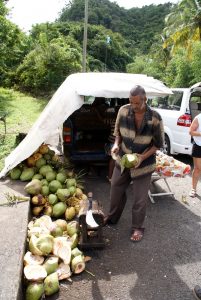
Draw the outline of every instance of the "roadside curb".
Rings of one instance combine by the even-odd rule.
[[[1,270],[0,277],[0,300],[23,300],[23,287],[22,283],[23,269],[23,259],[26,247],[27,230],[27,226],[30,218],[30,202],[29,201],[10,206],[1,206],[0,209],[1,216],[0,221],[0,266]],[[24,187],[26,183],[18,181],[12,181],[6,178],[6,179],[0,181],[0,204],[5,202],[6,200],[5,194],[8,193],[12,195],[16,195],[27,196],[24,191]]]

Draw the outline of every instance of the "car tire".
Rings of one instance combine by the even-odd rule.
[[[170,149],[171,151],[170,146],[170,141],[168,136],[167,135],[166,133],[165,135],[164,150],[164,152],[168,155],[170,155]]]

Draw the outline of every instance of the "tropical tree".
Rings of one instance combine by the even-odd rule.
[[[190,83],[193,84],[201,81],[201,49],[201,42],[195,42],[192,47],[192,53],[191,66],[193,74],[193,81]]]
[[[23,89],[33,93],[36,95],[42,94],[45,95],[50,95],[56,90],[69,74],[81,71],[81,58],[79,46],[77,43],[76,48],[71,46],[71,42],[74,46],[75,41],[70,38],[62,38],[54,39],[49,42],[46,41],[46,36],[41,34],[40,43],[27,55],[22,63],[17,70],[18,85]]]
[[[169,62],[167,67],[165,71],[165,75],[164,80],[166,84],[172,87],[188,87],[190,86],[192,81],[193,81],[193,73],[190,61],[188,57],[188,53],[187,49],[181,48],[177,50],[177,52],[172,58]]]
[[[29,39],[16,25],[9,21],[6,17],[8,13],[8,9],[5,6],[6,1],[0,0],[0,58],[0,84],[6,86],[11,86],[13,83],[13,77],[16,69],[19,65],[28,51],[29,51]]]
[[[178,48],[183,47],[187,48],[189,55],[191,54],[192,44],[196,41],[200,41],[201,37],[201,5],[200,0],[181,0],[178,4],[174,6],[171,13],[167,16],[165,20],[166,26],[163,31],[163,42],[164,40],[163,47],[166,48],[170,48],[172,53],[176,52]]]

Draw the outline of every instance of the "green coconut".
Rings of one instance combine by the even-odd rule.
[[[51,193],[56,193],[58,189],[61,189],[62,188],[62,184],[57,180],[54,180],[49,183],[49,188]]]
[[[78,222],[74,220],[74,221],[69,222],[67,225],[67,232],[70,237],[72,237],[74,234],[79,232],[79,224]]]
[[[56,203],[53,207],[53,214],[52,212],[53,217],[56,217],[57,218],[61,216],[65,213],[67,207],[66,203],[62,202],[60,202]]]
[[[10,172],[10,176],[12,180],[16,180],[20,179],[20,176],[22,172],[21,169],[16,167],[17,168],[12,169]]]
[[[74,195],[76,191],[76,187],[75,186],[71,186],[67,189],[69,190],[71,196],[73,196]]]
[[[59,282],[57,272],[55,272],[51,274],[46,277],[44,281],[44,285],[45,295],[48,296],[52,295],[57,292],[59,291]]]
[[[44,165],[39,169],[39,173],[44,177],[45,177],[47,173],[53,171],[52,167],[49,165]]]
[[[44,185],[48,185],[49,184],[47,180],[46,179],[42,179],[41,181],[42,187]]]
[[[79,239],[79,237],[77,233],[74,233],[71,237],[70,239],[71,243],[71,249],[73,249],[77,247]]]
[[[57,196],[60,201],[64,202],[70,197],[70,193],[69,189],[65,189],[59,188],[56,193]]]
[[[36,243],[37,248],[38,248],[40,252],[41,250],[42,255],[47,255],[51,253],[53,249],[53,240],[54,240],[53,236],[46,234],[41,234],[38,239]]]
[[[83,252],[76,247],[72,249],[71,254],[71,260],[75,257],[79,255],[83,255]]]
[[[29,283],[26,289],[25,298],[27,300],[40,300],[44,292],[44,285],[43,283],[33,282],[34,283]]]
[[[66,180],[66,184],[67,188],[71,187],[72,186],[76,186],[76,179],[74,178],[70,178]]]
[[[46,174],[46,178],[48,182],[50,182],[54,180],[55,180],[56,176],[56,173],[53,171],[48,172]]]
[[[53,194],[49,194],[48,197],[48,201],[51,205],[55,205],[58,201],[58,199],[57,195]]]
[[[43,185],[41,189],[41,194],[44,196],[48,196],[49,194],[49,186],[45,185]]]
[[[127,168],[132,168],[136,166],[138,164],[139,160],[137,155],[135,154],[125,154],[121,159],[121,166]]]
[[[62,183],[62,184],[66,181],[67,177],[64,173],[58,173],[56,177],[56,181],[57,180]]]
[[[44,263],[43,266],[45,269],[47,273],[48,276],[50,274],[56,272],[57,268],[58,268],[58,264],[59,258],[56,256],[51,256],[47,258]]]
[[[23,181],[30,181],[34,175],[35,173],[35,172],[34,168],[27,168],[23,170],[20,176],[20,180]]]
[[[46,165],[46,160],[42,157],[40,158],[36,161],[36,166],[39,170],[42,166]]]
[[[42,180],[43,178],[44,177],[40,174],[35,174],[32,179],[32,180],[35,179]]]

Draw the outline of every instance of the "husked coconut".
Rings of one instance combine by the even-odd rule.
[[[40,194],[42,187],[42,185],[39,179],[34,179],[30,181],[24,188],[24,189],[28,194],[35,195]]]
[[[39,216],[43,209],[43,206],[36,206],[32,208],[32,214],[37,217],[38,216]]]
[[[73,207],[67,207],[66,211],[65,212],[65,216],[66,220],[70,221],[74,218],[76,214],[75,207],[71,206]]]

